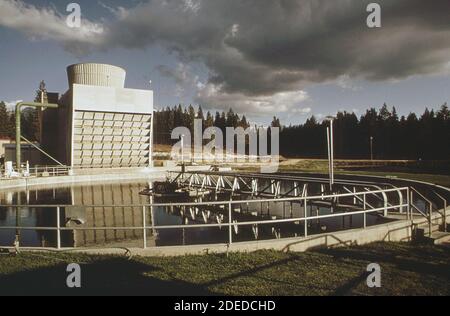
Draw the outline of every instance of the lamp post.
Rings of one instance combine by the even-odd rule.
[[[185,171],[184,154],[184,139],[185,135],[183,133],[181,136],[180,134],[181,144],[181,168],[182,178],[184,175]]]
[[[183,166],[184,164],[184,139],[185,135],[184,134],[180,136],[181,142],[181,162]]]
[[[373,139],[374,139],[372,135],[370,138],[370,156],[372,162],[373,160]]]
[[[330,125],[331,126],[327,127],[327,136],[328,156],[329,172],[330,190],[331,194],[333,192],[334,178],[334,143],[333,122],[335,118],[335,117],[331,116],[326,116],[326,120],[330,122]]]

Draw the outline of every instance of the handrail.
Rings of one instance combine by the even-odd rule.
[[[416,189],[414,187],[410,187],[412,191],[413,191],[419,195],[423,200],[429,203],[431,208],[432,208],[433,204],[432,202]]]
[[[427,219],[428,223],[428,227],[429,231],[428,234],[430,238],[432,235],[432,222],[433,206],[432,202],[428,199],[421,193],[416,189],[414,187],[410,187],[411,197],[411,201],[410,199],[411,206],[415,209],[423,216]],[[414,205],[413,196],[413,192],[414,192],[420,196],[424,201],[429,203],[429,210],[428,214],[423,213]]]
[[[279,198],[265,199],[243,200],[199,202],[156,203],[136,204],[119,205],[105,204],[80,205],[82,206],[64,204],[66,205],[61,204],[55,205],[56,204],[27,205],[0,205],[0,207],[20,207],[43,208],[48,208],[60,206],[61,207],[84,207],[88,208],[109,207],[124,207],[128,208],[135,207],[141,207],[145,206],[148,207],[185,206],[201,206],[222,205],[230,203],[233,204],[258,203],[276,202],[285,202],[309,200],[314,200],[333,199],[337,197],[348,197],[361,196],[380,193],[383,192],[390,193],[388,192],[407,191],[408,187],[401,187],[403,188],[370,191],[364,191],[353,193],[345,193],[326,195],[322,196],[322,195],[302,197]]]
[[[300,217],[284,219],[269,220],[251,221],[235,222],[231,225],[243,226],[263,224],[273,224],[295,222],[300,222],[328,218],[332,218],[353,215],[358,215],[383,211],[384,207],[380,208],[370,209],[348,213],[337,213],[322,215]],[[140,230],[144,229],[144,226],[126,226],[92,227],[49,227],[14,226],[0,226],[0,230],[13,230],[17,229],[24,230],[44,230],[55,231],[59,230],[64,231],[83,231],[98,230],[102,231],[107,230]],[[228,223],[224,223],[220,224],[195,224],[173,225],[159,225],[145,226],[146,229],[169,229],[192,228],[202,228],[221,227],[228,226]],[[405,204],[389,207],[391,210],[402,206],[407,206],[406,202]]]
[[[396,205],[392,206],[366,209],[366,203],[364,203],[363,209],[358,211],[342,212],[314,216],[308,215],[307,208],[307,201],[316,200],[322,200],[327,198],[363,196],[363,201],[366,201],[366,197],[372,193],[381,192],[389,192],[401,190],[408,192],[409,188],[405,188],[381,190],[370,192],[365,191],[345,194],[335,194],[324,196],[297,197],[289,198],[224,201],[205,202],[197,203],[155,203],[140,205],[85,205],[81,206],[67,205],[49,205],[45,206],[41,205],[8,205],[5,207],[16,208],[17,213],[21,207],[36,208],[41,207],[56,208],[57,223],[56,227],[48,227],[14,226],[0,227],[0,230],[10,230],[23,231],[35,230],[57,231],[57,249],[62,249],[61,244],[61,232],[68,231],[96,231],[119,230],[142,230],[143,234],[144,250],[147,246],[147,231],[159,229],[176,229],[216,227],[228,227],[229,231],[229,239],[228,244],[233,244],[233,238],[232,229],[241,226],[258,225],[279,224],[297,222],[304,222],[304,236],[308,237],[308,222],[312,220],[318,220],[328,218],[332,218],[355,215],[364,215],[363,227],[366,228],[366,218],[367,214],[405,207],[409,208],[409,203],[405,204],[402,200]],[[115,227],[63,227],[59,226],[61,209],[65,207],[74,207],[95,208],[101,208],[110,207],[114,208],[129,207],[141,207],[143,220],[142,225],[137,226]],[[146,214],[148,207],[153,212],[152,206],[161,206],[170,207],[175,205],[180,207],[193,206],[198,207],[204,205],[208,206],[215,205],[228,205],[228,222],[224,223],[187,224],[185,225],[154,225],[153,220],[151,226],[147,225],[147,218]],[[289,202],[292,201],[303,201],[304,216],[290,218],[248,221],[239,222],[233,219],[233,204],[244,204],[271,202]],[[223,211],[226,212],[226,206]]]
[[[443,217],[443,222],[444,232],[447,232],[447,201],[443,196],[436,192],[437,191],[432,190],[433,193],[439,198],[443,201],[443,206],[444,206],[443,210],[443,214],[441,214]]]

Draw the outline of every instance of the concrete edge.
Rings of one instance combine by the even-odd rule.
[[[79,249],[67,249],[57,250],[53,248],[42,249],[30,248],[21,248],[20,250],[24,252],[39,252],[70,253],[94,255],[118,255],[148,257],[174,257],[192,255],[219,254],[228,253],[249,253],[261,250],[271,250],[287,252],[303,252],[314,249],[343,247],[369,244],[375,242],[407,242],[412,241],[415,227],[422,225],[427,224],[426,218],[418,218],[413,221],[405,219],[368,227],[364,229],[362,228],[315,235],[304,238],[304,237],[289,238],[274,240],[240,242],[229,245],[225,243],[201,245],[155,247],[146,249],[140,248],[101,248]],[[10,246],[3,249],[15,249]],[[450,223],[450,213],[447,217]]]
[[[262,250],[272,250],[290,252],[303,252],[314,248],[335,247],[357,245],[362,245],[378,241],[411,241],[413,228],[411,221],[405,220],[401,220],[380,225],[367,227],[366,229],[355,229],[331,233],[327,233],[305,237],[289,238],[274,240],[268,240],[244,242],[240,242],[229,245],[224,243],[218,244],[181,246],[169,246],[149,248],[145,249],[141,248],[134,248],[70,249],[57,250],[53,249],[44,249],[38,250],[30,248],[23,248],[22,251],[43,251],[77,253],[95,255],[125,255],[149,257],[170,257],[190,255],[216,254],[229,252],[246,253]]]

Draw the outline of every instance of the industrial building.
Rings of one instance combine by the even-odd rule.
[[[69,90],[60,97],[54,93],[46,93],[46,102],[59,104],[58,109],[44,109],[41,114],[41,147],[54,158],[63,164],[75,168],[105,168],[146,167],[152,165],[153,90],[125,89],[126,73],[124,69],[111,65],[87,63],[71,65],[67,69]]]

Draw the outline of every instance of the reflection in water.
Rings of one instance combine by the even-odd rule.
[[[66,205],[60,209],[60,227],[65,228],[61,233],[61,247],[143,247],[143,229],[129,229],[130,226],[143,227],[143,204],[175,202],[138,194],[147,187],[148,183],[114,183],[109,184],[75,186],[64,188],[41,189],[22,192],[0,192],[0,205],[47,205],[39,208],[24,206],[18,209],[6,206],[0,208],[0,227],[57,227],[57,208],[50,205]],[[184,245],[228,242],[228,206],[190,207],[147,207],[145,211],[145,223],[149,228],[146,232],[147,246]],[[239,222],[304,217],[304,206],[299,203],[285,202],[271,202],[269,203],[244,203],[233,206],[233,219]],[[297,223],[265,224],[233,227],[233,241],[244,241],[302,236],[304,232],[304,222]],[[57,233],[53,230],[22,230],[18,233],[13,229],[5,230],[0,228],[0,246],[12,246],[17,235],[20,235],[20,247],[57,247]],[[334,231],[363,226],[363,214],[342,217],[308,221],[309,234]],[[225,223],[222,227],[207,228],[150,229],[153,226],[199,224],[206,223]],[[331,214],[331,208],[316,204],[307,206],[308,216]],[[188,201],[230,200],[230,194],[220,194]],[[368,215],[367,225],[379,224],[386,220],[374,215]],[[233,196],[234,200],[252,199],[248,196]],[[108,227],[116,229],[91,230],[87,227],[102,228]],[[74,230],[69,228],[87,228],[80,230]]]
[[[44,205],[49,206],[38,208],[24,207],[18,208],[0,207],[0,226],[47,227],[57,227],[57,209],[49,205],[69,205],[60,209],[60,226],[68,228],[75,227],[81,228],[86,227],[113,227],[142,226],[142,207],[85,207],[81,205],[136,205],[149,203],[148,197],[139,195],[140,190],[144,188],[147,184],[105,184],[101,185],[88,185],[63,188],[31,190],[26,192],[0,192],[0,205]],[[62,247],[90,247],[108,244],[115,246],[140,246],[139,241],[143,239],[143,231],[132,230],[96,231],[92,230],[80,231],[68,230],[61,233]],[[21,247],[33,247],[37,246],[50,247],[55,247],[57,242],[56,231],[34,230],[21,230],[20,235]],[[13,244],[17,232],[10,230],[0,230],[0,245],[9,246]],[[150,219],[146,219],[148,224]]]

